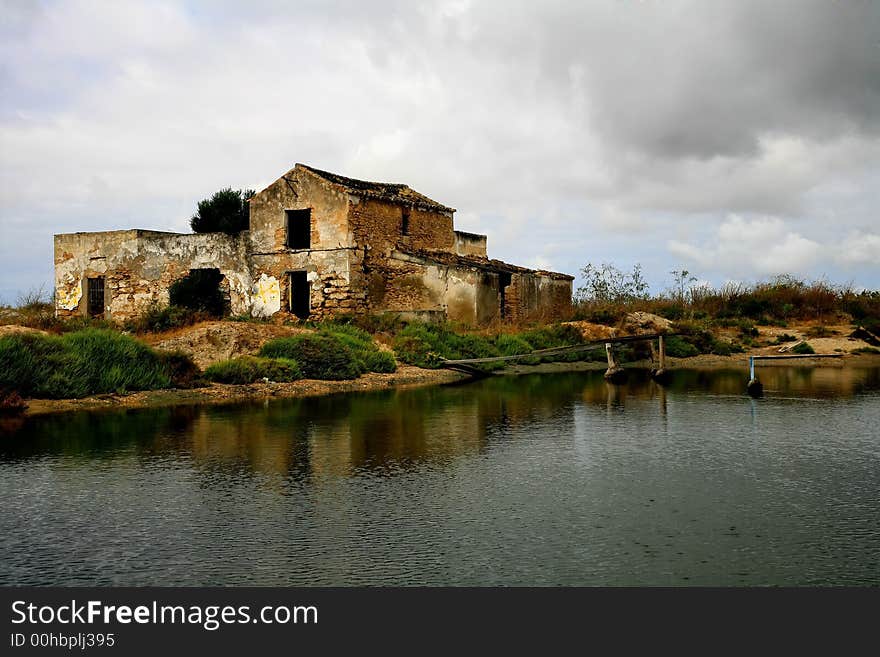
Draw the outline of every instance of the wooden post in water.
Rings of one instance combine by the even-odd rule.
[[[658,367],[651,372],[652,376],[657,382],[662,383],[668,380],[670,374],[666,367],[666,357],[664,335],[658,335]]]
[[[755,369],[755,357],[750,355],[749,360],[750,379],[747,386],[747,393],[753,397],[761,397],[763,394],[763,385],[757,380]]]
[[[605,345],[608,367],[604,375],[605,379],[613,383],[619,383],[625,381],[626,377],[626,371],[615,363],[612,343],[606,341]]]

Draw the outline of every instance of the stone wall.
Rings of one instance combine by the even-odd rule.
[[[256,254],[276,254],[290,251],[286,245],[286,210],[311,209],[311,238],[310,251],[318,251],[352,247],[352,239],[348,223],[348,194],[304,169],[293,168],[250,200],[250,239],[252,252]]]
[[[446,263],[407,253],[395,252],[383,264],[382,273],[376,275],[376,284],[370,288],[370,308],[375,312],[442,312],[451,320],[471,325],[484,325],[499,317],[500,311],[499,275],[478,267]]]
[[[154,303],[168,304],[168,289],[174,281],[188,274],[190,269],[217,268],[224,275],[223,289],[228,293],[231,312],[235,314],[246,312],[251,307],[252,283],[246,263],[247,234],[231,237],[222,233],[196,234],[180,234],[138,230],[126,230],[95,233],[79,233],[56,235],[54,240],[55,260],[56,314],[61,317],[87,314],[86,279],[92,277],[105,277],[105,299],[104,318],[121,321],[138,315]]]
[[[305,272],[309,287],[310,319],[323,319],[334,315],[370,312],[395,312],[444,313],[448,318],[473,325],[484,325],[501,317],[502,284],[511,281],[505,290],[505,316],[514,319],[561,317],[570,310],[571,280],[561,275],[530,271],[486,259],[486,236],[454,230],[452,211],[419,206],[417,201],[385,200],[336,183],[298,165],[250,200],[250,229],[234,237],[222,233],[180,234],[135,230],[59,235],[55,236],[56,312],[60,317],[87,313],[86,278],[100,276],[105,277],[106,319],[124,320],[140,314],[153,303],[167,304],[169,286],[195,268],[219,268],[232,313],[266,317],[280,314],[295,318],[290,311],[290,272]],[[310,209],[310,248],[294,249],[287,246],[287,211]]]
[[[513,321],[542,320],[554,320],[566,318],[571,312],[572,279],[540,272],[518,272],[511,275],[511,284],[505,288],[505,317]]]
[[[453,251],[458,255],[467,256],[487,257],[487,236],[461,231],[454,231],[454,247]]]

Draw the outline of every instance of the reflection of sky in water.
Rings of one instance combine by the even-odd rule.
[[[198,407],[32,418],[17,428],[8,423],[0,449],[0,494],[6,502],[0,521],[0,583],[215,584],[576,584],[729,584],[878,583],[880,508],[876,493],[880,442],[880,370],[759,368],[767,396],[759,401],[745,397],[746,371],[676,371],[669,387],[659,387],[642,372],[633,372],[626,386],[610,386],[598,372],[497,378],[469,385],[335,396],[226,407]]]

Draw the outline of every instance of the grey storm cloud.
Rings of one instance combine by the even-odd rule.
[[[196,201],[222,186],[260,186],[298,160],[357,177],[401,181],[459,208],[458,221],[463,229],[488,232],[494,256],[574,272],[587,261],[643,262],[656,279],[683,260],[717,280],[772,273],[776,262],[799,268],[799,275],[841,275],[880,285],[877,215],[880,181],[880,3],[864,0],[774,0],[534,2],[406,1],[100,2],[0,2],[0,297],[51,277],[51,233],[135,226],[182,230]],[[741,229],[773,239],[773,256],[754,255],[732,243]]]

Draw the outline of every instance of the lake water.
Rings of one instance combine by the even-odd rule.
[[[228,406],[69,414],[0,423],[0,584],[81,585],[744,585],[880,584],[880,369],[761,368],[766,397],[755,401],[744,395],[746,367],[736,371],[678,371],[665,389],[637,370],[625,386],[608,386],[599,372],[501,377],[472,384]]]

